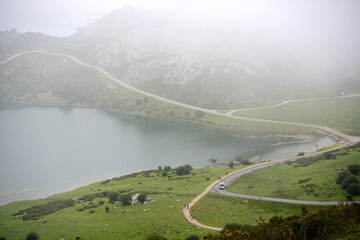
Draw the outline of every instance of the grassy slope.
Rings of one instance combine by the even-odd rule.
[[[79,236],[83,239],[143,239],[145,233],[158,229],[169,239],[182,239],[191,234],[203,235],[212,231],[198,228],[188,222],[183,215],[182,210],[183,206],[191,201],[194,197],[205,189],[207,185],[230,170],[226,167],[196,169],[192,171],[196,175],[187,175],[179,177],[174,173],[171,181],[156,172],[147,177],[141,174],[136,177],[124,179],[119,181],[112,180],[107,184],[96,183],[68,192],[52,196],[47,199],[15,202],[0,207],[0,236],[4,236],[8,239],[16,239],[23,238],[29,231],[34,231],[40,235],[41,239],[74,239]],[[233,202],[231,198],[217,196],[213,194],[209,194],[194,207],[202,206],[207,212],[199,211],[194,214],[200,222],[214,226],[221,227],[230,222],[237,222],[243,224],[255,224],[258,217],[268,218],[275,214],[279,214],[285,216],[299,213],[300,206],[285,204],[269,203],[254,201],[243,203],[237,199]],[[73,207],[66,208],[38,220],[23,221],[10,215],[22,209],[48,202],[57,199],[70,199],[88,194],[104,191],[123,191],[127,193],[148,192],[153,202],[147,205],[138,204],[124,207],[119,203],[112,204],[106,203],[110,208],[110,213],[105,213],[104,205],[94,209],[95,213],[90,214],[89,209],[81,212],[75,210],[84,204],[89,205],[90,203],[78,203]],[[119,212],[113,208],[117,205],[123,208]],[[98,198],[92,201],[104,200],[106,202],[108,198]],[[221,209],[216,206],[223,205]],[[121,214],[124,209],[126,214]],[[144,212],[144,208],[150,211]],[[205,179],[209,177],[209,182]],[[234,170],[241,168],[235,167]]]
[[[223,227],[227,223],[237,223],[243,225],[255,225],[260,218],[268,220],[274,215],[283,216],[290,216],[296,214],[301,214],[301,206],[296,204],[289,204],[277,203],[253,200],[249,200],[243,201],[244,199],[228,197],[212,193],[209,193],[197,203],[195,205],[191,210],[192,213],[199,222],[210,226]],[[324,206],[312,206],[310,205],[306,207],[310,210],[324,208]]]
[[[209,230],[198,229],[188,222],[183,215],[182,210],[183,206],[191,201],[193,197],[203,191],[210,182],[216,180],[217,176],[224,175],[229,169],[225,167],[209,168],[192,170],[195,175],[187,175],[179,177],[174,173],[172,180],[162,177],[160,173],[156,173],[150,174],[150,177],[146,177],[141,174],[139,176],[118,181],[113,180],[106,184],[97,183],[82,187],[73,191],[55,195],[45,200],[39,200],[15,202],[0,207],[0,236],[4,236],[8,239],[14,239],[23,238],[28,232],[33,231],[37,232],[42,239],[59,239],[64,236],[67,239],[73,239],[78,235],[83,239],[143,239],[145,233],[152,230],[159,228],[167,237],[183,239],[192,232],[201,235]],[[90,214],[88,209],[80,213],[76,210],[80,205],[64,209],[35,221],[23,221],[10,215],[26,208],[56,199],[70,199],[90,193],[102,192],[103,191],[125,191],[128,193],[147,192],[154,202],[148,205],[143,205],[139,204],[131,206],[122,207],[120,203],[110,204],[105,204],[110,207],[110,213],[105,213],[105,209],[103,205],[94,209],[96,213]],[[116,205],[118,205],[125,209],[125,214],[112,208]],[[210,177],[210,181],[206,181],[206,177]],[[145,213],[143,209],[151,209]],[[93,201],[98,201],[101,199],[96,199]],[[172,210],[171,206],[176,206]],[[107,202],[107,198],[103,199]]]
[[[334,159],[324,160],[319,161],[306,167],[295,167],[296,164],[289,165],[285,164],[278,165],[260,170],[246,175],[236,181],[228,187],[230,191],[243,194],[294,199],[328,201],[346,201],[346,192],[339,187],[334,185],[335,180],[340,170],[336,169],[346,169],[347,166],[354,163],[359,163],[360,155],[360,147],[350,150],[344,149],[340,151],[343,152],[349,151],[349,155],[338,156]],[[313,193],[308,195],[301,186],[305,187],[307,184],[315,184],[314,191]],[[312,179],[299,185],[299,180],[303,180],[307,178],[311,178]],[[360,196],[353,198],[359,200]]]
[[[360,97],[355,97],[353,98],[349,98],[326,100],[315,100],[299,102],[295,102],[273,108],[247,111],[241,112],[237,112],[235,115],[259,118],[307,123],[323,125],[336,129],[341,132],[351,135],[360,135]]]

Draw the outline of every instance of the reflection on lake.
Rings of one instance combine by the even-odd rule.
[[[316,144],[320,148],[334,143],[330,138],[316,135],[300,135],[291,136],[287,135],[267,136],[246,132],[213,128],[196,124],[191,124],[109,112],[95,109],[72,107],[16,106],[0,106],[0,204],[15,200],[29,199],[47,196],[57,192],[65,191],[92,182],[137,171],[156,168],[160,166],[169,165],[173,167],[187,163],[195,167],[203,167],[209,165],[207,160],[212,157],[217,158],[221,162],[233,160],[235,156],[250,158],[257,156],[259,160],[272,160],[296,155],[299,151],[310,152],[316,150]]]

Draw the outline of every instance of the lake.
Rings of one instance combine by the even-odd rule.
[[[311,152],[316,150],[316,144],[319,148],[334,144],[333,140],[325,136],[317,135],[283,135],[269,136],[258,133],[220,129],[196,124],[171,121],[111,112],[88,108],[43,106],[7,105],[1,104],[0,109],[0,204],[2,205],[11,201],[38,198],[73,189],[79,186],[141,170],[155,169],[159,166],[169,165],[174,167],[188,163],[194,167],[203,167],[211,165],[208,161],[211,157],[217,158],[219,162],[226,162],[234,160],[235,155],[264,161],[277,159],[296,155],[300,151]]]

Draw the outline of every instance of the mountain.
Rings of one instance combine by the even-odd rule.
[[[312,10],[316,4],[306,5],[307,1],[302,4],[296,3],[292,8],[280,9],[283,5],[277,5],[267,16],[264,12],[262,18],[252,16],[250,10],[235,9],[232,13],[227,10],[223,15],[208,10],[204,5],[190,12],[187,5],[177,5],[167,10],[155,11],[147,11],[128,5],[105,16],[83,28],[62,42],[71,43],[71,47],[62,48],[61,51],[75,56],[86,62],[100,66],[117,77],[135,87],[178,101],[202,107],[217,109],[227,109],[266,105],[289,99],[336,95],[360,91],[360,56],[358,23],[354,19],[337,21],[335,5],[322,16],[322,22],[318,20],[317,12]],[[286,12],[286,16],[279,14]]]
[[[24,33],[18,33],[14,28],[10,31],[4,31],[0,32],[0,60],[4,60],[18,53],[31,50],[43,49],[52,48],[58,48],[67,41],[60,38],[48,36],[40,33],[34,33],[30,32]]]

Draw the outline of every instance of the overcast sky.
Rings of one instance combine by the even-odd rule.
[[[129,4],[149,10],[160,9],[166,9],[176,2],[176,0],[90,0],[0,0],[0,31],[9,30],[14,27],[20,32],[27,32],[27,31],[44,33],[50,35],[67,36],[75,32],[77,27],[82,27],[105,15],[113,10],[121,8],[124,4]]]
[[[353,41],[357,41],[354,36],[359,37],[360,7],[360,0],[0,0],[0,31],[16,28],[18,32],[41,32],[49,35],[65,37],[75,32],[78,27],[84,27],[87,23],[91,23],[114,10],[119,9],[124,5],[129,4],[140,7],[146,10],[171,9],[186,8],[185,13],[195,16],[211,13],[218,22],[222,19],[229,23],[242,22],[252,27],[257,27],[261,25],[263,32],[265,28],[275,29],[287,33],[291,31],[305,31],[313,36],[320,35],[326,38],[336,38],[340,36],[342,42],[348,35]],[[181,17],[185,20],[186,16]]]

